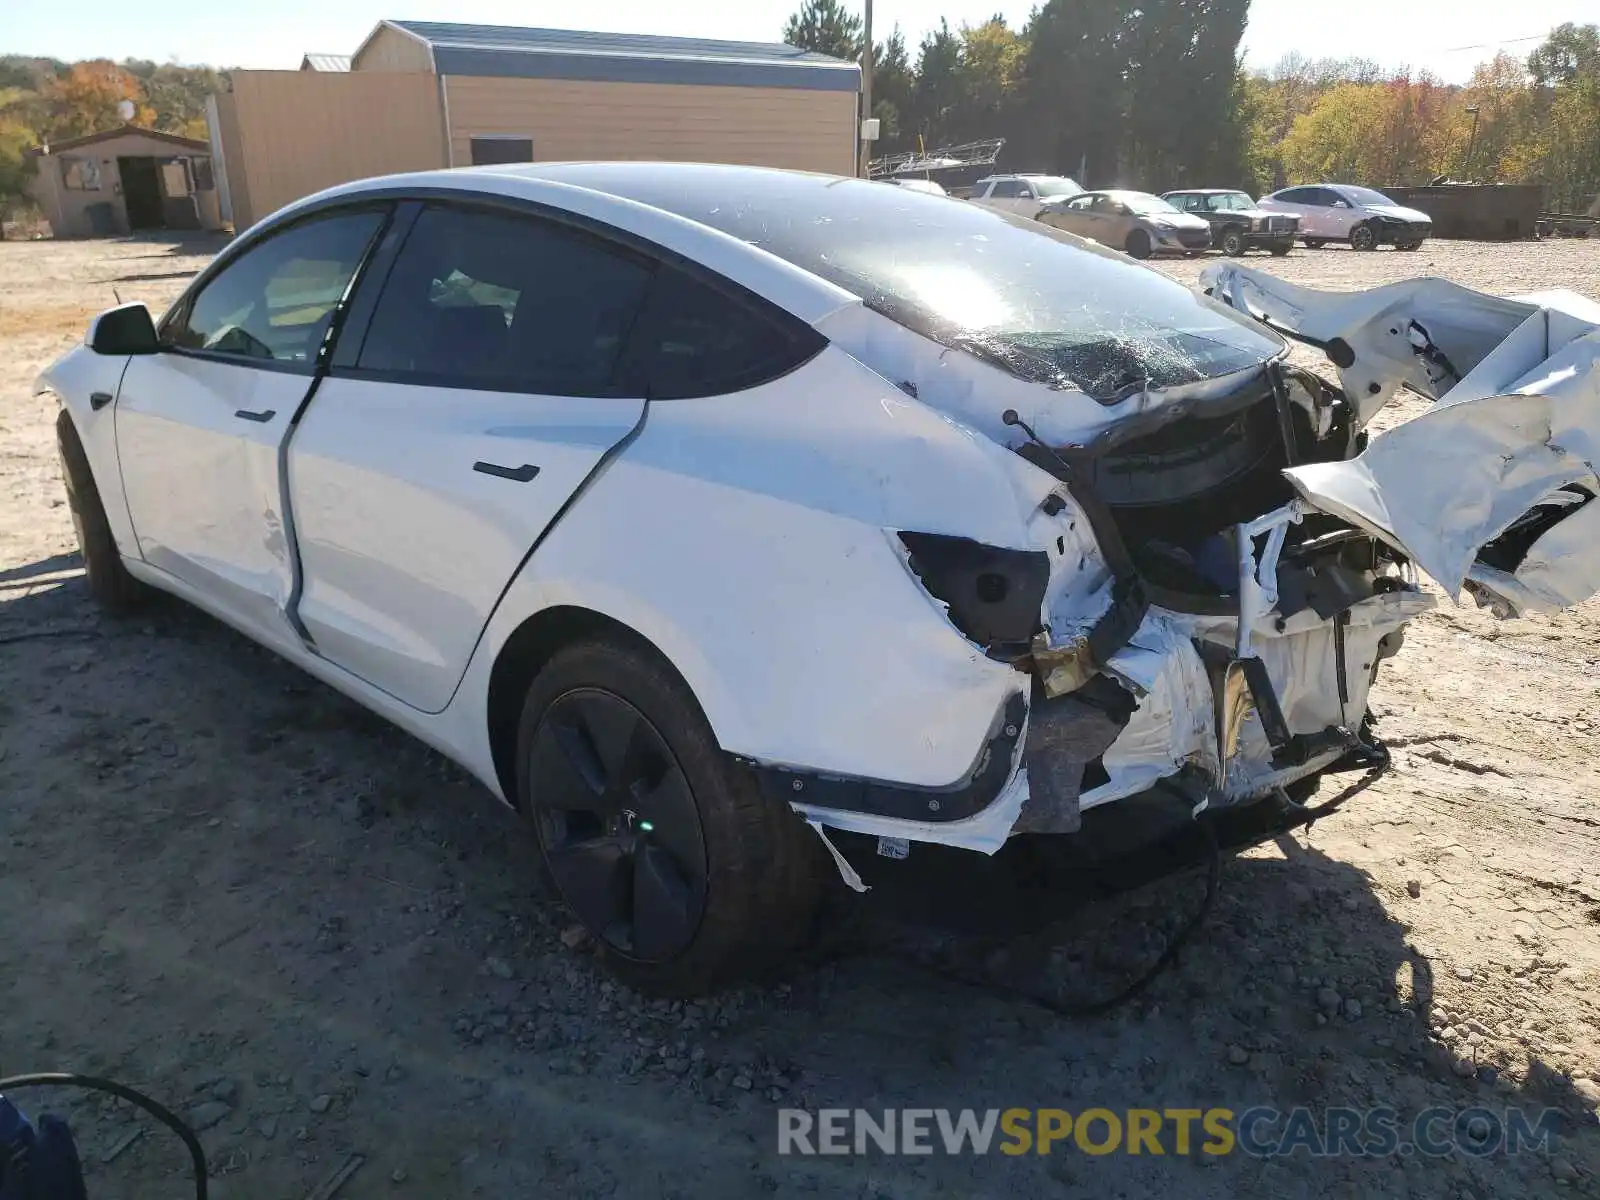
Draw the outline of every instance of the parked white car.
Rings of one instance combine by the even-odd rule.
[[[968,196],[969,201],[991,208],[1034,218],[1045,204],[1079,195],[1083,190],[1075,181],[1067,177],[1035,174],[991,175],[975,182]]]
[[[424,172],[347,184],[293,204],[230,244],[157,324],[138,303],[111,309],[39,381],[58,400],[61,461],[91,594],[120,612],[151,586],[194,603],[453,758],[531,820],[549,874],[619,976],[658,993],[698,992],[786,953],[805,936],[828,872],[858,887],[933,844],[985,853],[1093,836],[1099,813],[1165,811],[1261,838],[1293,825],[1321,775],[1385,762],[1366,722],[1368,688],[1409,620],[1432,605],[1413,568],[1514,612],[1578,602],[1600,585],[1596,420],[1600,310],[1568,295],[1510,302],[1425,279],[1356,294],[1319,294],[1231,266],[1206,282],[1232,309],[1116,254],[1032,221],[869,181],[738,167],[614,162]],[[1444,399],[1435,411],[1363,444],[1363,426],[1401,384]],[[1342,389],[1291,366],[1267,313],[1341,366]]]
[[[1417,250],[1431,233],[1431,218],[1419,210],[1403,207],[1374,189],[1349,185],[1317,185],[1286,188],[1263,198],[1258,205],[1264,211],[1294,214],[1300,218],[1299,231],[1308,247],[1317,248],[1331,241],[1346,241],[1356,250],[1373,250],[1385,242],[1405,251]]]

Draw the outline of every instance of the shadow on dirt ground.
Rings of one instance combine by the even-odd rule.
[[[557,904],[534,893],[533,841],[512,814],[448,762],[210,619],[170,600],[116,623],[96,616],[71,555],[56,555],[0,573],[0,790],[5,795],[0,894],[11,920],[0,944],[0,1059],[6,1071],[77,1068],[134,1082],[201,1123],[222,1197],[303,1195],[361,1156],[339,1196],[920,1197],[1348,1196],[1487,1197],[1593,1194],[1600,1160],[1590,1098],[1531,1050],[1513,1078],[1504,1053],[1518,1031],[1439,1005],[1429,958],[1368,872],[1324,850],[1326,828],[1360,826],[1365,795],[1327,823],[1226,862],[1215,907],[1173,969],[1133,1002],[1100,1019],[1067,1020],[1026,1001],[931,973],[928,934],[877,927],[866,951],[797,969],[789,979],[688,1004],[645,1001],[609,983]],[[1547,1153],[1255,1158],[1245,1154],[1179,1153],[1168,1124],[1162,1153],[1090,1155],[1066,1140],[1047,1155],[798,1157],[776,1154],[779,1108],[1250,1109],[1396,1108],[1407,1141],[1410,1117],[1428,1108],[1553,1111],[1554,1144]],[[983,971],[1058,989],[1085,972],[1132,971],[1197,902],[1200,881],[1185,874],[1076,915],[1058,937],[980,945]],[[67,1104],[101,1197],[182,1195],[182,1148],[155,1130],[123,1149],[134,1118],[120,1103]],[[1538,968],[1530,966],[1529,1005],[1500,1023],[1537,1013]]]

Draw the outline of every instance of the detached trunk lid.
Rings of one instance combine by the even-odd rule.
[[[1372,438],[1367,450],[1354,460],[1292,467],[1285,474],[1306,502],[1354,524],[1398,548],[1455,597],[1465,587],[1508,616],[1578,604],[1600,590],[1600,474],[1600,306],[1572,293],[1546,293],[1521,299],[1534,310],[1495,346],[1479,348],[1476,366],[1446,390],[1431,411]]]

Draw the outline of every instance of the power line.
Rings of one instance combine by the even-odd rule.
[[[1453,53],[1532,41],[1543,40],[1549,36],[1548,32],[1522,37],[1505,39],[1444,49],[1440,53]]]

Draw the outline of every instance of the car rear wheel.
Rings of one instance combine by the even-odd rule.
[[[1353,249],[1359,251],[1370,251],[1376,249],[1378,242],[1377,230],[1369,223],[1364,223],[1353,227],[1350,236],[1350,244]]]
[[[1292,248],[1292,242],[1285,241],[1280,243],[1276,243],[1270,246],[1270,253],[1276,257],[1288,256]]]
[[[102,609],[114,615],[132,611],[146,597],[147,589],[128,573],[114,540],[88,459],[69,412],[63,407],[56,418],[58,451],[70,512],[85,570],[85,577],[91,596]]]
[[[1142,230],[1135,230],[1128,235],[1125,245],[1125,250],[1127,254],[1136,259],[1148,259],[1152,252],[1152,243],[1148,234]]]
[[[1247,240],[1243,231],[1235,227],[1229,227],[1223,231],[1220,241],[1220,248],[1225,255],[1235,257],[1244,255],[1247,248]]]
[[[808,938],[822,890],[818,840],[793,811],[769,802],[748,772],[723,753],[688,686],[650,648],[619,637],[582,642],[559,651],[533,681],[523,707],[518,738],[518,802],[532,820],[547,877],[595,941],[608,968],[630,986],[656,996],[698,995],[775,965]]]

